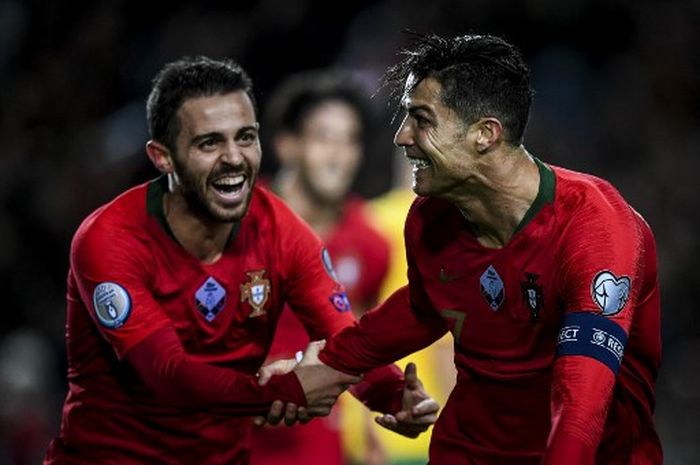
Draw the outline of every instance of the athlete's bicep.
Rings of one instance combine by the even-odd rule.
[[[351,305],[343,287],[337,280],[330,255],[316,235],[298,219],[296,224],[289,224],[290,232],[296,231],[295,235],[290,234],[278,245],[283,262],[282,266],[285,271],[285,300],[298,317],[309,333],[311,339],[327,338],[354,322],[351,310]]]
[[[103,336],[113,347],[120,359],[136,344],[156,330],[171,323],[163,313],[150,291],[147,277],[150,266],[145,260],[146,254],[142,252],[142,245],[133,240],[118,233],[93,228],[86,233],[80,234],[73,242],[71,250],[71,269],[81,301]]]
[[[565,309],[558,335],[551,396],[552,427],[545,463],[555,463],[565,456],[573,463],[591,463],[602,434],[618,371],[623,360],[626,343],[640,293],[644,247],[636,215],[628,206],[614,197],[611,201],[601,201],[581,208],[573,215],[560,251],[560,283]]]

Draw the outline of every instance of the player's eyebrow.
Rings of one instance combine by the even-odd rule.
[[[431,117],[435,117],[435,112],[430,106],[422,104],[414,105],[409,103],[405,105],[407,113],[412,116],[418,113],[424,112]]]
[[[223,140],[225,136],[219,132],[210,132],[194,136],[191,140],[191,145],[196,145],[203,141],[207,139],[213,139],[217,141]]]

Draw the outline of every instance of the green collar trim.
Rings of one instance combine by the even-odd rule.
[[[171,237],[176,242],[181,245],[175,236],[170,226],[167,221],[163,207],[163,198],[168,189],[168,179],[166,175],[162,175],[148,183],[147,191],[147,211],[150,216],[154,216],[167,235]],[[240,230],[241,221],[237,221],[233,226],[230,234],[225,246],[225,248],[234,240]]]
[[[516,233],[526,227],[529,223],[544,207],[547,203],[551,203],[554,201],[556,181],[554,173],[550,168],[538,159],[533,157],[534,160],[538,167],[540,177],[540,181],[538,193],[535,199],[517,227],[514,233]]]

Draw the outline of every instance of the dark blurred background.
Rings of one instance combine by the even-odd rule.
[[[200,1],[195,4],[135,1],[38,1],[0,0],[0,285],[5,299],[0,327],[0,465],[39,464],[48,438],[56,432],[65,388],[64,297],[69,245],[72,233],[85,215],[129,186],[156,176],[143,151],[147,135],[144,105],[152,77],[163,64],[188,53],[237,59],[253,76],[261,110],[274,86],[293,71],[330,66],[350,69],[362,78],[370,92],[375,92],[383,69],[395,61],[396,49],[409,40],[403,29],[446,34],[489,33],[502,35],[521,48],[532,68],[536,99],[526,139],[527,148],[545,161],[602,176],[612,181],[635,208],[646,217],[657,235],[663,303],[664,361],[658,384],[657,419],[668,465],[700,463],[700,332],[699,321],[700,281],[695,270],[700,260],[697,179],[700,174],[700,1],[532,0],[518,2],[475,0],[461,2],[404,0],[333,2],[316,0]],[[373,98],[378,125],[356,191],[370,199],[390,189],[394,154],[390,141],[395,128],[384,92]],[[276,167],[269,153],[262,168],[268,176]]]

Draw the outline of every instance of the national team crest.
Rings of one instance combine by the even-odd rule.
[[[503,303],[505,296],[505,288],[502,280],[493,266],[490,264],[486,271],[480,276],[480,285],[481,293],[493,311],[497,311]]]
[[[597,305],[600,307],[604,316],[611,316],[616,314],[623,309],[628,300],[631,286],[630,278],[626,276],[617,277],[607,269],[598,273],[593,280],[592,287],[592,296]]]
[[[270,281],[263,277],[265,270],[261,270],[257,271],[246,272],[250,279],[250,281],[241,285],[241,302],[243,302],[247,299],[249,304],[254,310],[247,316],[250,318],[258,317],[266,313],[263,307],[268,299],[270,291]]]
[[[528,308],[530,309],[531,321],[537,321],[544,304],[543,289],[541,285],[537,284],[539,274],[529,273],[526,272],[526,282],[521,282],[521,287],[523,295],[523,298]]]
[[[195,292],[195,301],[197,309],[202,313],[208,322],[212,321],[224,307],[226,298],[226,291],[213,277],[209,277],[201,287]]]

